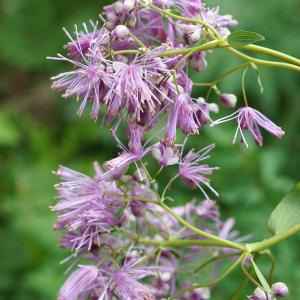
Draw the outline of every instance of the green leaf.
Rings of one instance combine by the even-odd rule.
[[[173,8],[169,10],[169,12],[175,15],[180,16],[181,14],[179,10]]]
[[[230,34],[227,39],[230,45],[235,46],[244,46],[250,44],[259,42],[265,40],[265,37],[257,33],[248,31],[240,30],[238,31],[236,31]]]
[[[284,198],[277,206],[272,213],[270,218],[268,222],[268,225],[272,233],[275,235],[279,234],[300,223],[300,183],[298,183]]]
[[[252,258],[251,260],[252,264],[255,272],[260,282],[263,287],[267,292],[271,292],[271,289],[267,281],[262,273]]]

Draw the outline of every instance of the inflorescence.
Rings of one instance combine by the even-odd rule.
[[[219,195],[208,178],[218,167],[208,165],[209,155],[215,145],[209,145],[200,150],[185,150],[189,136],[199,134],[206,125],[214,126],[230,120],[238,121],[233,143],[240,133],[242,143],[248,146],[245,131],[249,132],[255,143],[262,146],[263,140],[259,126],[280,139],[284,134],[283,130],[258,111],[248,106],[248,102],[231,115],[213,121],[214,115],[219,112],[219,105],[201,97],[194,99],[192,95],[193,84],[188,71],[203,72],[207,66],[207,50],[215,48],[219,45],[215,40],[224,42],[230,33],[230,28],[239,23],[230,15],[220,15],[219,8],[209,8],[199,0],[120,0],[104,8],[101,27],[98,23],[83,24],[82,29],[75,27],[74,35],[63,29],[70,41],[64,46],[68,54],[48,58],[68,63],[70,67],[68,71],[53,77],[53,90],[62,91],[64,99],[75,96],[80,103],[78,111],[79,117],[86,110],[90,110],[90,116],[95,122],[101,117],[112,126],[112,134],[120,151],[118,156],[100,165],[94,162],[95,175],[91,177],[63,166],[55,173],[62,181],[56,185],[58,202],[51,208],[58,216],[53,229],[63,231],[59,246],[70,250],[70,255],[66,260],[70,265],[69,270],[71,274],[58,293],[58,300],[95,299],[122,299],[126,300],[167,299],[209,299],[215,280],[220,274],[219,261],[236,261],[248,267],[249,263],[244,256],[240,257],[243,243],[250,237],[240,237],[234,226],[234,219],[222,221],[217,203],[209,197]],[[178,178],[188,187],[202,191],[199,197],[182,206],[168,207],[165,202],[172,200],[168,195],[169,188]],[[234,94],[222,93],[212,85],[223,106],[232,109],[237,105],[237,98]],[[177,172],[163,189],[157,180],[163,170],[168,167]],[[214,265],[207,277],[213,284],[197,285],[199,273],[210,263]],[[277,283],[269,297],[285,297],[288,292],[283,283]],[[259,288],[249,299],[267,299],[267,293]],[[154,176],[146,166],[156,161],[159,169]],[[122,122],[126,123],[125,143],[118,136],[123,129]]]

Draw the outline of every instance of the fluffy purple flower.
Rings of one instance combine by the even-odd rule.
[[[58,294],[58,300],[70,300],[85,299],[89,298],[86,295],[90,293],[95,287],[95,283],[96,283],[99,272],[98,268],[94,266],[84,266],[82,265],[70,276],[61,288]],[[87,297],[80,298],[84,296]]]
[[[108,107],[107,112],[108,116],[116,116],[124,107],[131,114],[133,114],[136,120],[140,120],[142,114],[147,110],[153,116],[156,111],[156,106],[161,104],[159,98],[155,95],[155,91],[160,91],[156,86],[156,82],[157,78],[161,78],[161,74],[168,71],[166,65],[158,58],[151,58],[143,57],[138,61],[134,61],[128,64],[117,62],[113,65],[114,73],[114,79],[108,92],[105,98]]]
[[[100,247],[100,237],[101,233],[109,232],[110,226],[119,224],[119,220],[115,215],[115,210],[121,206],[118,198],[108,195],[120,192],[113,182],[98,182],[93,178],[73,170],[61,166],[55,174],[59,176],[64,182],[60,183],[55,186],[59,194],[58,196],[59,202],[51,209],[58,214],[57,221],[55,225],[56,230],[66,229],[70,232],[76,233],[73,238],[68,241],[72,243],[71,249],[78,251],[84,248],[91,249],[94,244]],[[101,175],[96,170],[96,176]]]
[[[195,103],[187,94],[180,94],[176,99],[172,107],[169,112],[169,118],[167,126],[166,131],[165,139],[167,143],[172,143],[176,140],[176,136],[177,128],[181,128],[185,134],[194,134],[198,133],[198,129],[200,124],[201,123],[197,114],[201,113],[205,114],[200,104]]]
[[[152,151],[153,147],[152,145],[148,146],[146,142],[144,146],[142,144],[142,140],[144,132],[144,128],[141,126],[133,122],[129,122],[127,130],[127,135],[129,140],[127,149],[118,138],[114,135],[117,141],[118,145],[123,151],[119,156],[113,159],[106,162],[105,165],[108,170],[104,173],[99,175],[97,180],[103,181],[101,180],[116,178],[120,177],[124,173],[125,173],[130,164],[134,163],[141,160],[145,156]]]
[[[148,287],[139,282],[142,279],[146,277],[154,275],[154,269],[149,267],[139,267],[137,266],[143,259],[126,258],[124,263],[122,267],[112,270],[106,269],[102,269],[101,271],[103,275],[103,280],[105,284],[103,288],[103,292],[98,299],[101,300],[108,299],[109,292],[113,291],[115,293],[123,300],[131,300],[135,299],[146,300],[153,300],[155,299],[152,293]]]
[[[249,131],[253,139],[257,145],[262,146],[263,144],[263,138],[260,132],[259,126],[263,128],[278,138],[282,138],[285,133],[282,129],[275,124],[260,112],[250,107],[244,107],[239,109],[239,110],[228,116],[215,121],[210,125],[213,126],[235,119],[237,119],[238,126],[235,134],[233,139],[233,143],[235,143],[239,132],[241,136],[241,140],[248,148],[248,144],[244,135],[244,131]]]
[[[199,204],[195,207],[195,214],[199,217],[200,221],[204,221],[205,222],[208,220],[213,220],[216,225],[219,225],[220,221],[220,212],[216,204],[216,202],[209,199],[205,199]]]
[[[201,150],[197,152],[189,151],[187,155],[180,161],[179,166],[179,174],[182,180],[189,186],[194,189],[198,187],[203,193],[207,199],[209,198],[204,190],[201,185],[202,183],[211,190],[214,194],[219,195],[210,185],[209,180],[206,176],[211,174],[219,167],[209,167],[208,165],[204,165],[198,164],[210,157],[206,155],[214,148],[214,145],[210,145]]]
[[[219,33],[223,36],[225,37],[229,35],[231,33],[230,32],[227,27],[232,27],[237,25],[239,23],[230,15],[220,15],[219,12],[219,7],[214,7],[216,8],[207,9],[205,13],[203,13],[203,19],[211,25],[218,29]]]
[[[87,54],[90,50],[95,48],[101,46],[107,45],[109,41],[109,32],[104,28],[98,29],[96,24],[90,22],[93,31],[89,31],[86,23],[83,24],[84,31],[79,31],[75,24],[75,33],[76,39],[73,39],[69,32],[65,29],[63,29],[70,40],[64,47],[68,50],[68,56],[71,58],[77,58],[81,59],[83,54]]]
[[[82,101],[78,111],[78,115],[81,115],[88,101],[91,101],[93,104],[91,112],[91,119],[97,120],[100,108],[100,103],[103,99],[110,85],[112,78],[110,74],[106,72],[106,63],[107,63],[98,47],[90,51],[85,56],[82,49],[78,48],[78,52],[80,53],[80,59],[70,59],[60,54],[56,57],[48,57],[48,59],[66,61],[72,64],[75,68],[74,70],[62,73],[52,78],[53,82],[52,88],[60,91],[65,90],[63,97],[67,98],[72,96],[76,96],[78,101],[82,97]],[[79,47],[74,41],[74,48]]]

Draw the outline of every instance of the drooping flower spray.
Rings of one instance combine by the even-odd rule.
[[[265,65],[280,67],[300,71],[300,61],[287,55],[249,43],[258,41],[258,34],[244,31],[230,32],[239,23],[230,15],[221,15],[218,8],[208,8],[201,0],[119,0],[105,7],[99,23],[82,24],[82,30],[76,26],[73,34],[65,30],[69,40],[65,46],[68,54],[48,58],[68,63],[71,67],[65,72],[53,77],[53,90],[62,91],[64,98],[73,97],[80,102],[78,113],[79,117],[88,110],[93,121],[98,121],[101,115],[110,128],[119,150],[119,155],[101,164],[94,163],[95,175],[91,177],[63,166],[53,173],[62,181],[55,186],[58,193],[56,204],[50,208],[58,217],[53,229],[62,231],[60,246],[69,250],[70,256],[66,259],[69,277],[58,292],[58,300],[95,299],[151,300],[156,299],[210,299],[218,282],[224,279],[239,266],[257,288],[248,299],[270,299],[288,296],[288,290],[284,283],[275,283],[266,281],[255,262],[258,255],[284,238],[277,238],[247,245],[248,236],[240,236],[234,228],[234,220],[221,218],[216,198],[223,194],[210,180],[211,175],[220,168],[209,164],[209,156],[216,145],[212,143],[202,149],[186,149],[190,135],[200,135],[203,127],[215,126],[230,120],[237,120],[237,128],[233,141],[240,135],[242,143],[248,146],[247,131],[257,145],[263,146],[263,139],[259,126],[280,139],[285,132],[257,110],[248,106],[248,102],[230,116],[213,121],[220,109],[218,104],[210,101],[209,95],[214,92],[219,96],[220,104],[232,109],[243,105],[235,95],[220,91],[218,85],[221,80],[235,72]],[[217,47],[240,57],[246,61],[210,83],[193,82],[189,73],[190,68],[198,72],[203,72],[207,66],[207,59]],[[195,197],[182,206],[170,201],[169,190],[178,179],[188,187],[195,190]],[[286,62],[277,62],[255,59],[241,52],[240,47],[244,50],[261,52]],[[192,98],[193,86],[201,86],[208,89],[207,97]],[[160,180],[165,169],[171,167],[176,172],[163,187]],[[158,167],[155,173],[150,172],[149,164],[154,164]],[[208,265],[212,265],[211,271],[199,275]],[[225,271],[220,261],[230,265]],[[121,141],[122,134],[128,140],[124,145]],[[235,292],[235,299],[239,299],[240,289]],[[185,135],[185,139],[180,138],[179,130]]]

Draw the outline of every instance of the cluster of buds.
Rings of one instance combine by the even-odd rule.
[[[196,99],[192,97],[193,83],[188,73],[189,67],[198,72],[204,71],[207,65],[206,57],[207,53],[199,50],[184,56],[185,50],[208,42],[212,39],[211,34],[203,24],[207,24],[219,35],[224,38],[230,33],[230,28],[238,23],[229,15],[220,15],[218,8],[209,9],[199,0],[118,0],[114,4],[104,7],[103,25],[99,27],[97,23],[84,24],[81,31],[76,26],[74,36],[65,30],[70,41],[65,45],[67,56],[59,54],[48,59],[68,62],[72,66],[70,70],[53,77],[53,90],[62,91],[65,98],[75,96],[81,103],[77,114],[82,115],[87,106],[91,106],[91,118],[96,122],[102,109],[106,123],[113,124],[112,133],[121,152],[118,156],[104,163],[102,167],[95,162],[95,176],[91,177],[62,166],[55,173],[63,181],[55,186],[58,192],[58,203],[51,208],[58,216],[54,229],[64,231],[59,246],[70,250],[71,269],[78,265],[59,292],[58,299],[63,300],[88,299],[121,299],[128,300],[165,299],[176,294],[181,299],[210,299],[211,288],[201,288],[189,289],[196,281],[198,270],[192,267],[212,257],[239,255],[235,249],[216,247],[194,233],[200,231],[227,241],[244,241],[233,228],[234,223],[232,219],[223,222],[215,202],[210,199],[210,194],[219,195],[210,183],[209,176],[219,168],[207,166],[204,162],[215,145],[210,145],[199,151],[184,151],[188,137],[199,133],[206,124],[213,126],[236,118],[237,126],[234,143],[239,132],[244,144],[248,145],[244,134],[247,130],[258,145],[262,145],[263,141],[259,126],[280,138],[284,133],[280,128],[255,109],[248,106],[240,108],[230,116],[213,121],[211,115],[219,112],[219,105],[201,97]],[[182,206],[176,206],[171,209],[165,205],[169,188],[178,177],[189,187],[201,191],[202,198]],[[178,167],[176,172],[164,189],[157,183],[157,179],[163,170],[169,166]],[[231,109],[237,105],[237,96],[219,92],[220,103]],[[159,170],[153,177],[147,168],[148,160],[154,159],[159,163]],[[117,137],[123,120],[126,125],[127,146]],[[190,269],[189,280],[181,280],[180,273]],[[179,130],[185,135],[185,139],[180,141]],[[173,19],[174,11],[183,18]],[[189,245],[183,249],[175,247],[181,244]],[[215,277],[217,272],[215,268],[210,277]],[[144,142],[146,133],[151,136]],[[203,21],[190,23],[191,19]]]

